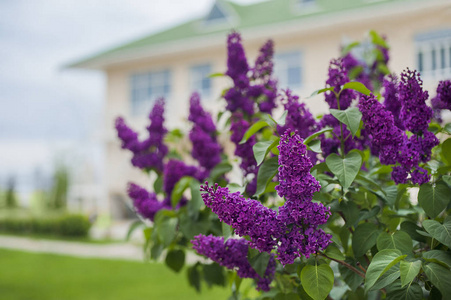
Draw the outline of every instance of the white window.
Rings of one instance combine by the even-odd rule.
[[[415,37],[416,51],[416,68],[421,74],[425,78],[439,80],[451,77],[451,29],[449,30],[442,30],[418,35]]]
[[[211,64],[198,64],[200,65],[195,65],[190,68],[190,87],[191,91],[195,91],[200,93],[202,97],[206,97],[208,98],[211,94],[211,80],[210,76],[212,72]]]
[[[282,88],[286,88],[288,87],[293,89],[300,88],[302,84],[301,52],[296,51],[289,52],[276,54],[274,62],[274,70],[276,78],[278,79],[279,85]]]
[[[156,71],[131,74],[130,87],[131,85],[131,110],[133,115],[146,115],[150,110],[155,100],[160,97],[168,98],[170,93],[170,86],[171,74],[169,70],[164,70],[160,71]]]

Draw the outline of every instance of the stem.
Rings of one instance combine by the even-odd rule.
[[[327,256],[326,254],[320,253],[322,256],[326,258],[336,262],[346,267],[357,274],[363,278],[365,278],[365,274],[360,271],[356,268],[348,263],[344,261],[338,260]]]

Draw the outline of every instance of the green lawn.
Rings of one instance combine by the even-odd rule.
[[[113,299],[210,299],[220,300],[228,298],[229,293],[227,289],[203,287],[203,293],[197,294],[187,283],[185,269],[177,274],[168,269],[163,264],[95,259],[88,259],[49,254],[40,254],[0,249],[0,298],[4,300],[15,299],[44,299],[48,300],[55,299],[81,299],[85,300],[94,299],[108,300]]]

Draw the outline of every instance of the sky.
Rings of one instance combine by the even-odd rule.
[[[95,157],[94,164],[99,164],[101,159],[99,137],[99,129],[102,124],[102,107],[104,99],[104,78],[101,72],[96,71],[65,69],[64,65],[92,54],[163,29],[204,14],[211,8],[214,0],[132,0],[126,1],[98,0],[0,0],[0,56],[2,60],[0,67],[0,184],[4,183],[11,175],[29,183],[33,173],[50,172],[58,158],[75,152],[82,156]],[[257,2],[254,0],[242,0],[236,2],[243,3]],[[95,151],[96,155],[92,156],[90,151]]]

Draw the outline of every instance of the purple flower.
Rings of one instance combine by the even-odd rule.
[[[273,72],[273,68],[274,66],[273,62],[274,48],[274,44],[272,40],[269,40],[260,48],[259,55],[256,60],[254,68],[252,68],[252,79],[256,80],[257,79],[264,79],[271,76]]]
[[[434,113],[434,118],[440,123],[442,122],[441,115],[441,110],[446,109],[451,110],[451,80],[447,80],[443,81],[440,81],[437,88],[436,92],[437,94],[431,101],[432,106]]]
[[[126,149],[132,151],[132,152],[139,151],[140,147],[140,144],[138,140],[138,134],[130,128],[127,125],[122,117],[118,117],[115,121],[115,126],[119,138],[122,142],[122,149]]]
[[[193,146],[192,153],[192,157],[196,159],[202,167],[209,171],[215,167],[221,160],[221,148],[216,139],[216,129],[210,114],[204,111],[200,103],[200,99],[198,94],[194,93],[190,100],[190,111],[189,120],[193,122],[194,126],[189,135],[191,141]]]
[[[242,88],[246,88],[249,84],[249,80],[247,76],[249,69],[244,49],[241,42],[241,37],[239,33],[235,32],[228,35],[227,46],[228,57],[227,62],[227,69],[226,73],[234,82],[235,86]]]
[[[301,203],[305,201],[311,201],[314,193],[320,190],[320,184],[310,173],[310,169],[312,168],[312,164],[307,155],[306,147],[303,143],[302,138],[296,133],[292,136],[290,136],[290,130],[287,130],[281,137],[279,147],[278,145],[279,153],[278,161],[279,163],[279,184],[275,189],[280,197],[285,197],[287,203],[293,201]]]
[[[170,197],[174,188],[176,184],[182,177],[186,176],[190,176],[196,179],[201,182],[208,176],[209,173],[194,166],[188,166],[182,161],[170,159],[164,168],[163,179],[163,189],[168,197]]]
[[[305,103],[300,103],[298,96],[292,94],[292,91],[288,89],[284,93],[282,101],[284,108],[287,112],[286,121],[284,126],[278,126],[277,131],[281,134],[285,133],[288,128],[291,131],[297,131],[299,135],[303,138],[305,138],[313,133],[317,130],[317,124],[313,116],[305,105]]]
[[[344,67],[341,59],[337,59],[335,60],[331,60],[328,72],[328,78],[326,82],[326,87],[333,87],[335,92],[329,91],[325,93],[325,99],[326,101],[332,109],[337,109],[338,107],[337,99],[334,93],[338,93],[341,90],[342,86],[350,81],[348,77],[346,68]],[[352,101],[355,97],[355,92],[349,89],[346,89],[341,92],[339,100],[341,110],[344,110],[349,107]]]
[[[359,68],[361,69],[357,76],[354,79],[359,82],[360,82],[365,85],[368,89],[373,90],[373,85],[371,81],[371,76],[370,71],[367,65],[364,61],[362,62],[356,59],[353,54],[349,52],[342,58],[342,62],[344,67],[346,70],[348,75],[350,74],[349,72],[353,70],[355,68]]]
[[[416,134],[420,134],[427,131],[429,123],[432,117],[432,109],[426,105],[426,101],[428,98],[428,92],[422,90],[422,81],[419,74],[416,70],[412,71],[408,69],[401,74],[401,80],[399,84],[399,99],[402,104],[400,115],[400,117],[403,121],[406,129]]]
[[[154,193],[150,193],[145,189],[131,182],[128,187],[128,193],[129,197],[133,200],[133,204],[137,213],[143,217],[149,219],[153,221],[156,213],[163,208],[171,208],[166,206],[163,202],[158,201],[157,197]]]
[[[271,290],[269,286],[274,278],[276,264],[273,256],[271,256],[263,278],[255,271],[249,263],[247,257],[249,248],[248,243],[245,239],[229,239],[224,242],[224,238],[221,237],[198,235],[191,242],[194,248],[199,254],[204,255],[220,265],[232,270],[236,270],[238,275],[242,278],[254,278],[257,282],[257,289],[265,291]]]
[[[139,141],[137,133],[130,129],[120,117],[116,119],[116,129],[118,133],[118,137],[122,140],[122,148],[130,150],[133,154],[131,162],[133,166],[143,169],[154,169],[158,172],[162,172],[163,168],[163,160],[168,151],[167,146],[163,144],[164,135],[168,132],[164,126],[164,100],[160,97],[156,102],[149,116],[151,122],[147,129],[149,134],[148,138],[143,141]]]
[[[197,126],[201,128],[206,133],[214,135],[216,132],[216,127],[214,123],[210,114],[204,110],[201,104],[200,100],[200,96],[198,93],[194,93],[191,95],[190,102],[189,115],[188,120],[192,122]]]
[[[399,98],[398,87],[398,82],[397,77],[393,74],[392,74],[385,77],[383,81],[383,88],[382,95],[384,98],[384,105],[386,109],[392,113],[394,120],[396,126],[401,129],[405,129],[402,119],[400,117],[400,113],[402,105]]]
[[[221,187],[216,184],[210,188],[207,183],[201,187],[202,197],[205,205],[210,208],[214,213],[218,215],[219,220],[235,228],[235,233],[241,236],[250,236],[250,246],[257,249],[262,252],[270,252],[277,243],[275,238],[279,233],[278,223],[276,219],[277,212],[266,207],[257,200],[247,199],[238,192],[233,193],[229,193],[228,188]]]

